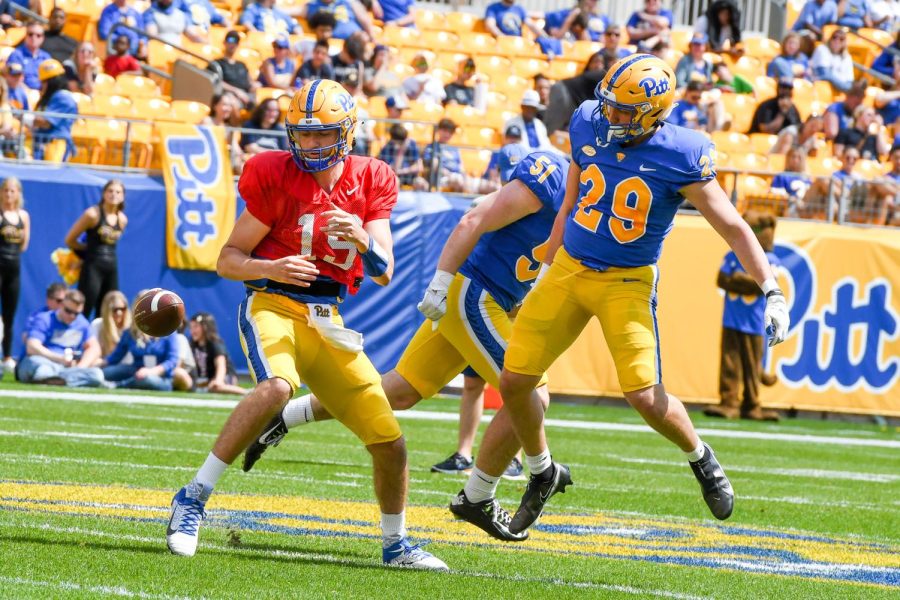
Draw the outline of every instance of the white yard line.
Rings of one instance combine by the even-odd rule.
[[[133,591],[123,586],[92,585],[82,584],[71,581],[38,580],[19,577],[10,577],[0,576],[0,582],[7,585],[16,585],[58,590],[69,592],[80,592],[109,596],[148,599],[174,600],[189,597],[150,593],[141,591]]]
[[[78,401],[83,402],[121,404],[138,404],[164,406],[230,409],[237,405],[238,400],[224,400],[142,395],[121,395],[33,390],[0,390],[0,398],[27,398],[37,400]],[[841,446],[879,447],[900,449],[900,440],[863,439],[843,436],[833,436],[711,429],[698,429],[698,434],[705,437],[718,437],[748,439]],[[598,431],[613,431],[643,433],[656,433],[647,425],[553,419],[546,419],[545,424],[549,427]],[[433,412],[409,410],[395,412],[397,418],[407,420],[457,422],[458,413]],[[490,422],[491,416],[484,416],[481,422]]]

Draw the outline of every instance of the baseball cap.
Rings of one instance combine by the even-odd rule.
[[[65,70],[62,64],[58,61],[54,59],[48,59],[41,62],[38,68],[38,76],[40,81],[42,82],[65,73]]]
[[[278,48],[285,49],[290,48],[290,40],[286,37],[278,36],[273,42],[273,47]]]
[[[511,125],[505,130],[504,135],[507,137],[511,137],[522,138],[522,131],[520,127],[516,125]]]
[[[406,100],[403,96],[390,96],[385,102],[385,106],[388,108],[395,108],[401,110],[408,109],[408,104]]]
[[[500,174],[501,180],[504,184],[510,179],[519,163],[528,155],[528,148],[521,144],[517,143],[504,145],[499,152],[498,163],[498,167]]]
[[[17,62],[10,62],[12,63],[7,63],[6,68],[6,73],[13,75],[20,75],[24,73],[24,69],[22,64]]]
[[[693,35],[690,41],[690,44],[708,44],[708,36],[703,33],[697,33]]]
[[[523,106],[533,107],[539,110],[542,110],[546,107],[540,103],[540,96],[536,90],[526,90],[523,95],[520,105]]]
[[[224,41],[230,43],[240,43],[240,35],[237,31],[231,30],[225,36]]]

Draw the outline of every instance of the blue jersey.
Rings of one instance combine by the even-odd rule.
[[[575,111],[570,123],[570,136],[573,159],[581,170],[578,202],[567,219],[562,245],[570,255],[588,267],[602,271],[612,267],[637,267],[656,264],[664,241],[673,224],[674,216],[683,199],[680,190],[690,184],[715,178],[715,147],[704,134],[663,122],[656,133],[638,145],[626,148],[616,144],[598,145],[591,120],[597,101],[586,101]]]
[[[136,366],[151,368],[162,364],[165,370],[165,376],[171,377],[174,370],[178,365],[179,359],[179,346],[176,332],[162,338],[149,338],[138,343],[128,329],[122,335],[117,345],[107,359],[110,365],[119,364],[130,353]]]
[[[35,338],[48,350],[61,356],[66,349],[71,349],[76,357],[80,356],[87,341],[95,337],[89,322],[81,313],[69,324],[65,323],[58,318],[56,310],[37,313],[30,321],[26,337],[28,339]]]
[[[542,206],[540,210],[500,229],[483,235],[459,271],[488,291],[500,307],[508,311],[521,302],[536,278],[546,249],[546,245],[557,213],[563,201],[569,164],[566,158],[556,153],[543,151],[534,151],[521,161],[512,176],[512,180],[518,180],[530,189],[541,202]]]
[[[748,334],[760,336],[764,334],[764,313],[766,301],[764,294],[754,295],[741,295],[731,292],[726,292],[723,316],[723,327],[743,332]],[[734,252],[729,252],[725,257],[720,271],[726,275],[730,275],[736,272],[746,272]],[[773,252],[766,252],[767,259],[772,267],[782,266],[780,260]]]
[[[776,175],[773,179],[770,186],[770,191],[778,193],[782,193],[795,200],[802,200],[811,184],[810,178],[802,173],[783,172]]]
[[[485,19],[492,18],[494,19],[498,28],[503,34],[511,36],[521,36],[522,27],[527,17],[527,13],[523,7],[517,4],[507,5],[502,2],[495,2],[487,7],[485,13]]]
[[[362,29],[351,4],[348,0],[335,0],[327,4],[318,0],[312,0],[306,6],[306,18],[309,19],[316,13],[322,11],[331,13],[335,17],[336,23],[332,35],[334,39],[346,39],[356,32]]]

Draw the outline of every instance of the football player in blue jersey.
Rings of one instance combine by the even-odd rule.
[[[554,152],[536,151],[529,154],[523,145],[509,144],[502,149],[499,160],[502,179],[507,182],[501,189],[481,198],[453,230],[442,250],[434,276],[417,308],[428,318],[415,333],[394,370],[384,375],[381,383],[393,409],[404,410],[437,393],[469,364],[488,383],[497,387],[512,326],[508,312],[522,302],[537,277],[546,244],[564,196],[568,159]],[[467,520],[498,539],[521,542],[529,533],[510,534],[508,527],[510,518],[494,497],[499,480],[520,448],[506,410],[499,410],[485,433],[474,468],[466,485],[452,501],[449,509],[458,517]],[[312,395],[290,401],[245,453],[244,470],[249,471],[267,447],[277,445],[292,426],[333,418]],[[543,373],[528,393],[542,409],[550,402]]]
[[[599,319],[626,399],[652,427],[684,451],[712,514],[721,520],[730,517],[733,506],[733,489],[709,446],[700,440],[681,401],[666,392],[662,382],[656,314],[658,273],[656,263],[679,205],[686,199],[699,210],[730,246],[766,296],[765,316],[772,345],[783,341],[788,328],[788,308],[761,247],[716,180],[714,145],[702,134],[663,122],[673,106],[675,78],[670,66],[652,55],[637,54],[615,62],[596,89],[597,100],[584,102],[574,113],[569,127],[573,161],[568,173],[565,200],[554,225],[544,262],[550,265],[526,299],[515,321],[501,377],[501,393],[525,453],[531,476],[520,505],[509,526],[511,533],[524,532],[540,515],[547,500],[572,482],[567,466],[552,461],[543,429],[544,409],[531,393],[549,366],[575,340],[593,316]]]

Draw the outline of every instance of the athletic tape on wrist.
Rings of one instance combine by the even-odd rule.
[[[387,253],[382,249],[373,236],[370,235],[369,245],[367,251],[361,255],[361,258],[365,273],[371,277],[379,277],[383,275],[387,272],[389,261]]]

